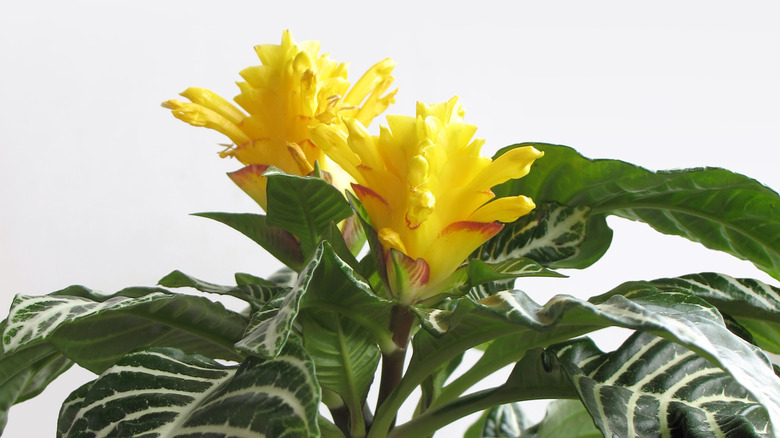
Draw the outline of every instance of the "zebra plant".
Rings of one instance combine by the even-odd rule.
[[[237,272],[234,285],[216,285],[176,270],[160,280],[158,287],[132,287],[107,295],[76,285],[42,296],[17,296],[2,327],[0,366],[0,423],[4,426],[10,406],[36,396],[74,363],[96,374],[96,379],[72,391],[59,412],[57,437],[425,437],[465,415],[483,412],[466,437],[590,437],[671,436],[780,437],[780,369],[768,358],[780,352],[780,288],[757,281],[712,272],[624,284],[586,300],[558,294],[539,304],[513,285],[519,277],[560,277],[559,269],[587,269],[607,252],[613,236],[606,219],[612,215],[646,223],[659,232],[683,237],[753,263],[759,269],[780,281],[780,196],[746,176],[715,168],[654,172],[616,160],[591,160],[564,146],[526,142],[501,149],[492,159],[484,157],[456,99],[433,105],[418,104],[416,117],[392,116],[379,136],[370,136],[364,126],[391,103],[392,61],[380,61],[349,92],[345,67],[318,53],[318,44],[294,42],[287,32],[279,46],[257,46],[263,66],[245,71],[238,102],[248,115],[207,90],[190,89],[183,94],[193,102],[169,101],[164,105],[183,121],[223,131],[235,144],[223,153],[237,158],[246,166],[230,176],[266,213],[199,213],[249,237],[285,265],[268,279]],[[634,333],[614,351],[600,351],[587,335],[607,327],[621,327]],[[542,422],[533,425],[523,411],[523,400],[553,399]],[[280,120],[295,120],[298,138],[267,145]],[[514,367],[505,382],[477,392],[470,389],[508,365]],[[420,397],[411,419],[398,420],[398,410],[419,389]],[[480,352],[479,360],[464,372],[455,374],[466,351]],[[223,307],[220,295],[243,300],[246,310],[238,312]],[[350,174],[352,185],[339,186],[339,171]],[[375,381],[378,395],[368,396]]]

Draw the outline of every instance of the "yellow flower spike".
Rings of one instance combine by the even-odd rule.
[[[359,183],[351,185],[355,194],[361,202],[384,248],[387,276],[393,294],[403,302],[411,304],[438,295],[456,270],[476,248],[501,230],[504,222],[511,222],[535,208],[532,200],[522,195],[495,200],[490,188],[507,180],[527,175],[531,164],[543,154],[530,146],[509,151],[495,161],[479,154],[484,140],[473,139],[477,127],[463,122],[464,110],[455,97],[446,102],[430,105],[418,103],[415,117],[403,116],[387,116],[388,127],[381,127],[379,136],[368,135],[359,120],[345,119],[344,124],[320,125],[310,129],[311,139],[335,162],[343,167]]]
[[[280,45],[269,44],[259,45],[254,48],[262,65],[245,68],[239,73],[243,80],[237,84],[241,93],[234,98],[237,106],[208,90],[200,88],[189,88],[180,94],[191,102],[168,100],[161,105],[171,110],[174,116],[192,125],[213,129],[227,136],[233,144],[220,153],[220,157],[232,157],[249,167],[245,172],[231,173],[231,178],[265,209],[265,195],[256,192],[265,189],[264,182],[259,184],[258,166],[275,166],[290,174],[303,175],[310,173],[316,160],[323,170],[338,173],[339,169],[330,169],[322,150],[310,142],[309,129],[323,123],[340,123],[339,116],[354,117],[366,126],[393,102],[396,91],[387,92],[393,81],[391,74],[395,64],[389,59],[382,60],[367,71],[351,89],[347,76],[347,64],[331,60],[328,55],[320,55],[320,43],[316,41],[295,42],[289,31],[284,31]],[[344,187],[344,178],[338,177],[333,179]]]

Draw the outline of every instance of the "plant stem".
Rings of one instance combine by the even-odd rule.
[[[382,353],[382,367],[381,378],[377,403],[378,410],[397,386],[403,376],[403,368],[410,336],[411,328],[415,318],[414,314],[410,310],[408,306],[403,304],[398,304],[393,307],[391,315],[390,329],[393,334],[393,341],[398,348],[388,353]],[[395,416],[390,425],[391,429],[395,422]]]
[[[500,340],[497,342],[513,342],[509,354],[488,354],[490,348],[494,348],[495,344],[490,347],[474,365],[460,376],[444,387],[437,398],[432,402],[429,408],[434,408],[455,399],[477,383],[504,367],[520,360],[529,350],[539,347],[543,347],[575,337],[593,330],[592,326],[573,326],[571,331],[563,331],[556,336],[547,336],[536,338],[529,336],[521,335],[518,339],[512,340],[511,336]]]
[[[572,390],[556,390],[556,388],[538,388],[519,392],[517,388],[505,385],[470,394],[430,410],[406,423],[394,428],[386,437],[391,438],[429,436],[442,427],[469,414],[495,406],[518,401],[551,398],[576,398],[576,393]]]

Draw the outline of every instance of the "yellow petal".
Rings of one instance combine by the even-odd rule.
[[[545,154],[532,146],[522,146],[508,151],[504,154],[497,158],[481,172],[469,183],[469,187],[475,190],[485,190],[512,179],[525,177],[531,169],[531,165],[536,159]]]
[[[384,169],[384,165],[376,147],[373,137],[369,135],[364,126],[357,119],[343,119],[348,131],[347,143],[349,147],[360,159],[360,164],[375,169]]]
[[[380,230],[386,227],[390,221],[391,214],[390,207],[386,200],[374,191],[358,184],[352,184],[351,187],[365,209],[367,214],[372,221],[372,225],[375,229]]]
[[[441,280],[445,278],[461,265],[474,250],[496,234],[503,228],[503,224],[495,222],[488,223],[461,221],[449,225],[443,230],[439,234],[422,257],[427,261],[431,269],[431,276]]]
[[[530,198],[521,195],[501,198],[497,199],[482,206],[469,216],[469,220],[479,222],[487,222],[498,221],[506,223],[513,222],[522,216],[528,213],[536,207]]]
[[[530,167],[535,160],[543,156],[543,152],[536,149],[532,146],[526,146],[513,149],[500,156],[484,169],[469,183],[469,187],[476,191],[489,189],[510,179],[520,178],[528,174]]]
[[[175,100],[170,100],[163,103],[162,106],[172,110],[172,114],[177,118],[194,126],[205,127],[216,130],[230,138],[235,144],[239,145],[251,141],[244,132],[226,118],[214,111],[198,104],[194,103],[183,102]]]
[[[229,102],[211,91],[203,88],[190,87],[180,94],[192,102],[203,106],[216,112],[237,126],[247,116]]]

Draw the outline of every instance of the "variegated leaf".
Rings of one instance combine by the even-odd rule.
[[[673,289],[687,292],[702,298],[717,307],[722,313],[730,315],[744,328],[748,330],[758,345],[768,351],[780,354],[780,289],[752,279],[737,279],[726,275],[714,273],[703,273],[674,278],[662,279],[651,281],[653,285],[662,289]],[[618,290],[609,294],[621,292]]]
[[[548,405],[544,419],[538,424],[524,430],[518,438],[557,438],[561,437],[572,438],[600,438],[604,435],[596,428],[590,415],[580,400],[563,399],[565,400],[555,400]]]
[[[499,197],[522,194],[531,197],[536,203],[553,202],[571,206],[591,206],[591,221],[600,220],[602,229],[607,227],[604,216],[612,214],[647,223],[659,232],[681,236],[713,249],[723,251],[751,262],[775,278],[780,280],[780,215],[776,214],[780,198],[776,192],[754,180],[724,169],[704,168],[653,172],[634,165],[616,160],[593,160],[583,157],[573,149],[565,146],[534,143],[524,143],[503,148],[496,155],[500,155],[510,149],[532,145],[545,153],[544,158],[535,162],[532,170],[526,177],[509,181],[492,189]],[[588,241],[592,237],[588,230]]]
[[[362,412],[362,403],[375,376],[380,356],[380,351],[371,333],[362,326],[347,318],[340,318],[337,313],[323,309],[319,311],[314,310],[308,311],[302,310],[298,320],[303,328],[302,332],[307,351],[315,362],[317,379],[321,386],[340,395],[351,412]]]
[[[29,399],[41,393],[49,383],[72,366],[73,362],[65,356],[49,343],[41,343],[28,348],[19,349],[13,353],[0,355],[0,436],[7,421],[8,411],[13,405]]]
[[[528,258],[537,262],[543,266],[555,268],[565,268],[569,267],[584,268],[599,259],[607,249],[611,241],[612,232],[602,220],[591,220],[591,208],[584,206],[572,207],[549,203],[539,203],[534,211],[512,223],[506,225],[502,231],[475,251],[474,257],[489,263],[493,263],[511,259]]]
[[[468,264],[468,282],[471,287],[468,293],[473,300],[480,300],[496,292],[513,288],[516,278],[534,276],[557,277],[565,277],[563,275],[548,269],[535,261],[527,258],[508,259],[494,263],[487,263],[478,259],[471,259]]]
[[[267,225],[284,229],[298,237],[304,258],[309,257],[315,250],[320,241],[320,237],[326,235],[331,223],[336,223],[351,216],[353,212],[344,196],[331,184],[320,178],[299,176],[286,174],[278,168],[270,167],[263,175],[268,179],[267,190]]]
[[[74,286],[52,294],[41,296],[17,296],[14,300],[3,335],[4,356],[48,341],[80,365],[96,373],[100,373],[129,351],[138,348],[152,346],[176,345],[188,352],[204,354],[213,357],[236,360],[241,358],[231,346],[246,328],[246,320],[240,315],[202,297],[174,294],[159,288],[129,288],[112,295],[101,295],[80,286]]]
[[[162,286],[174,288],[183,287],[190,287],[202,292],[232,296],[247,302],[255,309],[260,309],[269,301],[283,292],[284,288],[273,284],[265,280],[254,277],[249,277],[248,274],[236,274],[237,286],[231,286],[219,285],[203,281],[176,270],[160,279],[158,283]]]
[[[284,344],[293,327],[293,322],[303,306],[318,311],[328,310],[355,321],[371,334],[376,343],[390,347],[392,342],[392,336],[389,330],[389,315],[393,304],[374,295],[369,286],[354,270],[337,256],[327,242],[322,242],[299,274],[296,285],[284,296],[270,302],[263,311],[255,314],[242,340],[236,344],[237,348],[248,353],[268,357],[274,357]]]
[[[646,333],[638,333],[629,338],[615,353],[601,354],[587,341],[579,340],[553,347],[563,368],[570,376],[585,406],[604,436],[637,437],[653,436],[750,437],[774,436],[768,420],[767,411],[731,376],[715,365],[682,346]]]
[[[766,357],[761,351],[740,339],[728,330],[717,310],[698,298],[684,293],[659,290],[645,284],[630,294],[613,296],[602,302],[595,304],[567,296],[556,296],[543,306],[538,305],[520,291],[500,292],[478,303],[465,299],[458,300],[458,307],[450,315],[450,329],[445,335],[436,338],[424,332],[418,333],[414,340],[414,354],[408,370],[414,374],[435,368],[457,354],[465,348],[474,347],[500,334],[515,342],[517,352],[507,352],[505,356],[494,355],[489,363],[474,365],[474,380],[493,372],[498,364],[507,365],[502,360],[512,359],[530,348],[547,345],[600,328],[613,325],[658,333],[699,353],[722,367],[753,395],[757,401],[767,409],[771,418],[780,420],[780,383]],[[451,400],[470,385],[465,385],[457,391],[446,395]],[[447,312],[443,311],[437,319],[446,318]]]
[[[251,356],[239,366],[225,366],[201,356],[190,356],[171,348],[155,348],[129,354],[95,380],[76,391],[63,404],[58,425],[58,437],[110,436],[179,437],[295,437],[306,438],[319,436],[318,407],[320,396],[313,365],[298,341],[290,341],[275,359],[265,360]]]
[[[521,437],[523,433],[530,425],[519,403],[511,403],[494,407],[485,411],[478,421],[464,434],[464,438],[516,438]]]

